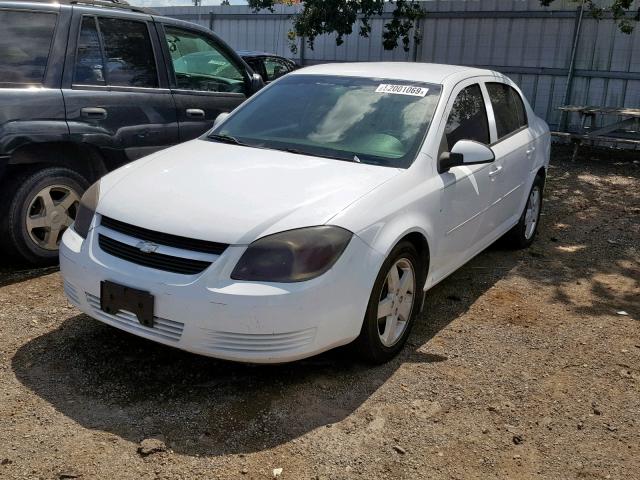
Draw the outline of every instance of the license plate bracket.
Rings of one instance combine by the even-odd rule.
[[[152,328],[154,323],[154,297],[149,292],[125,286],[109,281],[101,281],[100,288],[100,305],[102,310],[106,313],[114,315],[120,311],[124,310],[135,314],[140,324]]]

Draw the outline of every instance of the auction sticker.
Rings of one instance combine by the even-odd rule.
[[[416,96],[423,97],[428,93],[428,88],[414,86],[408,85],[386,84],[381,84],[376,88],[376,93],[380,93],[395,94]]]

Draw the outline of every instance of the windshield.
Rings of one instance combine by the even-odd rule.
[[[210,134],[210,139],[247,145],[385,166],[407,168],[413,161],[431,121],[441,90],[440,85],[385,79],[373,79],[354,77],[293,74],[284,77],[245,104]]]

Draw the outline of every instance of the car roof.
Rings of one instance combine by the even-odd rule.
[[[465,66],[442,64],[407,62],[356,62],[354,63],[341,63],[321,64],[303,68],[291,73],[297,75],[311,74],[343,76],[352,76],[372,78],[384,78],[441,84],[448,80],[458,80],[462,78],[486,75],[500,75],[493,71]]]

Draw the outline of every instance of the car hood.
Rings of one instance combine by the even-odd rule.
[[[144,228],[182,236],[231,244],[246,244],[265,235],[290,229],[324,224],[339,212],[400,172],[396,169],[295,154],[285,152],[194,140],[162,151],[132,163],[115,171],[103,178],[97,213]]]

